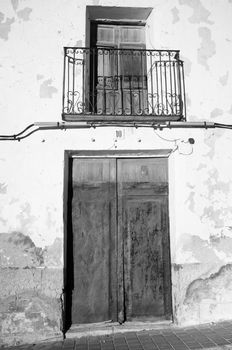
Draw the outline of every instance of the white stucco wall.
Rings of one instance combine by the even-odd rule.
[[[154,131],[150,129],[118,128],[99,128],[86,130],[49,131],[39,132],[20,142],[0,141],[0,230],[3,247],[1,251],[1,278],[7,278],[6,268],[31,265],[27,262],[35,255],[40,268],[55,268],[60,271],[55,282],[43,290],[43,294],[58,301],[62,288],[63,198],[64,150],[94,149],[177,149],[169,156],[170,202],[170,236],[171,240],[173,308],[175,321],[180,324],[205,322],[231,318],[232,311],[232,282],[230,277],[232,266],[232,174],[232,158],[231,153],[232,131],[223,129],[196,130],[192,129]],[[63,46],[85,46],[85,17],[86,5],[113,6],[141,6],[141,2],[128,1],[20,0],[1,0],[0,7],[0,107],[1,134],[14,134],[35,121],[61,121],[63,68]],[[153,1],[143,0],[142,7],[154,7],[147,24],[147,48],[158,49],[180,49],[182,58],[185,62],[185,77],[187,100],[187,121],[210,121],[230,124],[232,111],[231,93],[232,75],[231,67],[232,45],[231,18],[232,4],[231,0],[203,0]],[[14,241],[9,243],[7,237],[19,238],[15,231],[31,238],[30,249],[26,253],[25,261],[20,257],[24,247],[21,237],[20,249],[13,260]],[[4,309],[0,318],[5,336],[12,340],[11,330],[17,310],[10,312]],[[22,293],[24,286],[1,291],[2,300]],[[59,333],[59,302],[57,301],[57,312],[54,316],[55,324],[49,331]],[[15,339],[19,338],[20,331],[26,327],[26,317],[15,329]],[[34,247],[41,248],[43,260],[42,266],[38,261],[38,254]],[[120,129],[124,135],[118,139],[115,132]],[[190,137],[194,138],[195,144],[184,143]]]

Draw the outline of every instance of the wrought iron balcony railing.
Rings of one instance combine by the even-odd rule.
[[[64,47],[64,54],[63,111],[63,119],[67,121],[76,120],[146,120],[156,121],[157,120],[185,120],[186,118],[184,78],[183,61],[179,59],[179,50],[153,50],[102,48]]]

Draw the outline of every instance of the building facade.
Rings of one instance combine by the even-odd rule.
[[[230,129],[232,109],[231,94],[232,73],[230,63],[232,52],[231,18],[232,4],[231,0],[182,0],[170,1],[144,0],[143,4],[130,0],[120,1],[94,0],[90,1],[58,0],[48,2],[33,0],[3,0],[0,5],[0,116],[1,120],[0,225],[0,314],[1,344],[14,344],[59,336],[75,325],[111,321],[121,323],[135,321],[172,322],[181,326],[232,319],[232,202],[231,151],[232,134]]]

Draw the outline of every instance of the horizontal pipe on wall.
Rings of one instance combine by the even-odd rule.
[[[167,128],[171,129],[180,128],[184,129],[187,128],[195,128],[200,129],[217,128],[232,129],[232,125],[230,124],[217,123],[202,121],[204,122],[170,122],[170,121],[162,123],[158,122],[155,123],[151,121],[143,123],[141,122],[117,122],[115,121],[110,123],[109,121],[105,122],[104,121],[98,122],[63,122],[36,122],[28,126],[22,131],[17,134],[7,135],[0,135],[0,141],[19,141],[23,139],[28,137],[34,133],[38,131],[47,130],[60,130],[77,129],[81,129],[101,127],[134,127],[136,128],[141,127],[145,127],[157,129],[161,130]]]

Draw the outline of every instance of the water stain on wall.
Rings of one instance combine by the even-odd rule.
[[[215,118],[216,118],[221,115],[223,115],[223,110],[218,108],[215,108],[210,114],[210,118],[214,119]]]
[[[223,87],[224,86],[228,83],[229,74],[228,70],[227,73],[219,78],[219,81]]]
[[[198,63],[202,65],[208,70],[209,70],[208,60],[216,53],[216,47],[215,43],[211,38],[211,30],[206,27],[200,27],[198,30],[199,35],[201,39],[201,45],[199,49],[198,47],[198,54],[197,59],[198,57]]]
[[[25,8],[19,11],[17,11],[18,18],[23,20],[24,21],[29,21],[31,12],[32,12],[32,9],[28,7]]]
[[[204,22],[208,24],[213,24],[214,22],[208,19],[211,14],[203,5],[200,0],[188,1],[190,0],[179,0],[180,5],[186,5],[192,8],[193,12],[191,17],[187,20],[192,23],[199,23]]]
[[[52,98],[52,96],[53,94],[58,92],[57,88],[56,88],[50,84],[52,84],[52,79],[47,79],[49,80],[45,80],[40,86],[40,98]]]
[[[11,26],[15,21],[15,19],[13,18],[6,18],[4,22],[4,17],[5,17],[3,13],[1,11],[0,13],[0,38],[2,38],[4,40],[8,40],[8,37],[11,30]]]

